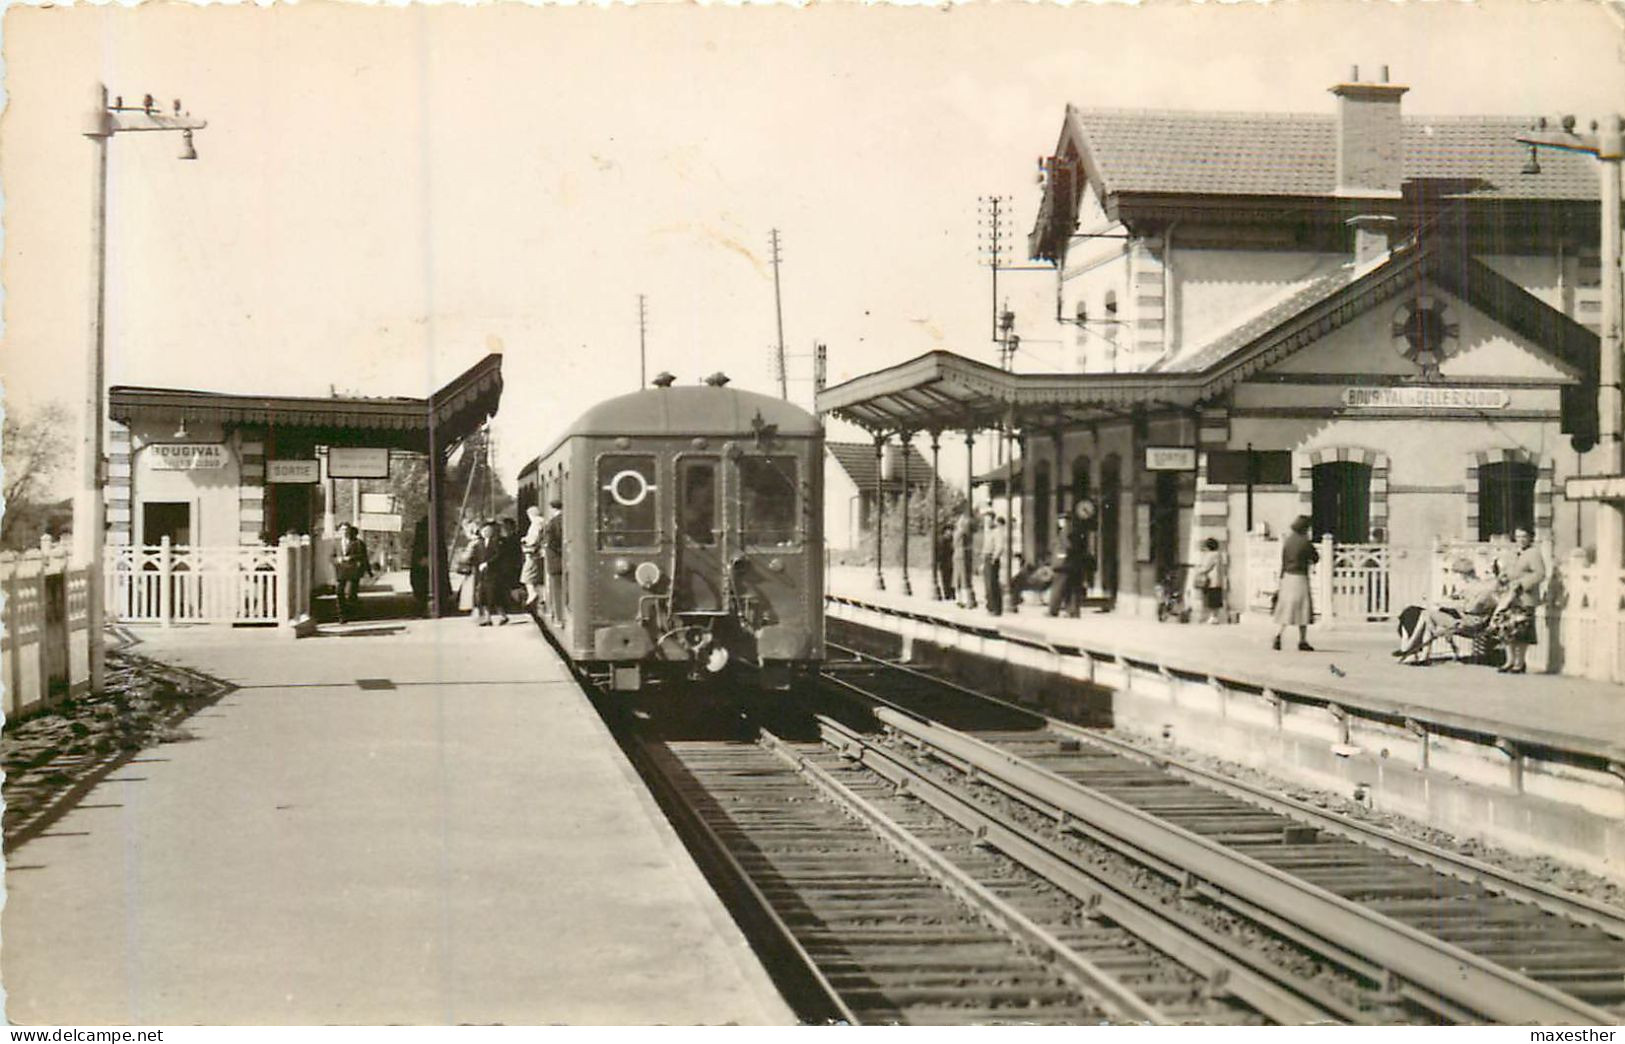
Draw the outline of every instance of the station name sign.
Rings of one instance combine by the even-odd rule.
[[[1191,471],[1197,468],[1197,451],[1195,447],[1166,446],[1146,446],[1145,451],[1145,467],[1147,471]]]
[[[1461,387],[1362,387],[1346,388],[1341,397],[1345,406],[1363,408],[1434,409],[1501,409],[1508,405],[1509,397],[1505,390]]]
[[[1607,476],[1577,477],[1568,479],[1565,484],[1565,499],[1572,501],[1625,501],[1625,475],[1609,475]]]
[[[320,466],[317,460],[271,460],[266,462],[266,479],[269,484],[297,484],[318,482],[320,478]]]
[[[222,444],[178,443],[156,443],[145,446],[144,452],[153,470],[199,470],[224,468],[227,458],[226,447]]]
[[[390,451],[386,448],[330,447],[328,451],[329,476],[335,478],[353,478],[360,479],[389,477],[390,463]]]

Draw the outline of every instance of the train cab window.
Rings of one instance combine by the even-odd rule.
[[[654,456],[617,454],[600,457],[598,471],[599,503],[599,547],[604,548],[651,547],[659,544],[656,504],[656,483],[655,460]]]
[[[741,488],[741,521],[744,543],[748,546],[787,546],[795,543],[798,537],[797,458],[787,457],[746,457],[740,460],[738,468]]]
[[[691,543],[704,546],[714,545],[718,540],[717,525],[718,506],[716,462],[712,460],[685,460],[681,468],[681,503],[680,522],[682,536]]]

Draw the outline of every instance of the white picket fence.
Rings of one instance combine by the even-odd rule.
[[[309,613],[313,554],[309,536],[288,536],[279,545],[250,545],[230,547],[192,547],[171,545],[167,538],[158,545],[109,547],[106,575],[108,618],[128,623],[289,623]]]
[[[1610,584],[1597,566],[1586,561],[1584,552],[1572,552],[1554,573],[1547,589],[1546,603],[1539,618],[1543,638],[1550,634],[1549,669],[1568,675],[1625,684],[1625,612],[1625,571]],[[1533,654],[1541,651],[1537,644],[1530,659],[1533,668]],[[1609,627],[1616,633],[1608,636]]]
[[[1470,541],[1436,541],[1425,549],[1366,544],[1337,545],[1328,539],[1317,545],[1321,557],[1311,570],[1311,596],[1318,618],[1332,626],[1394,619],[1407,605],[1437,603],[1457,595],[1462,577],[1453,567],[1463,557],[1472,562],[1478,577],[1493,575],[1499,558],[1512,554],[1509,545]],[[1530,669],[1625,684],[1625,572],[1610,586],[1581,551],[1571,552],[1563,561],[1555,560],[1549,541],[1540,546],[1549,577],[1536,618],[1538,642],[1530,651]],[[1248,538],[1243,575],[1245,610],[1267,616],[1279,584],[1280,540],[1254,535]],[[1608,628],[1619,629],[1618,641],[1607,642]]]
[[[4,712],[12,719],[87,689],[90,675],[86,568],[70,568],[66,551],[50,552],[31,551],[23,554],[0,553],[0,587],[4,593],[4,629],[0,636],[0,684],[4,685]]]

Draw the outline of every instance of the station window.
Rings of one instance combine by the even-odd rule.
[[[746,546],[787,546],[795,543],[798,538],[798,478],[797,461],[793,456],[747,457],[740,460],[739,469],[741,488],[741,522]]]
[[[656,503],[657,488],[654,456],[647,455],[619,455],[600,457],[598,470],[599,504],[599,547],[604,548],[649,547],[659,543]]]
[[[1509,535],[1519,527],[1534,533],[1536,468],[1533,464],[1516,461],[1505,461],[1482,465],[1478,470],[1479,540],[1486,540],[1504,534]]]
[[[1372,469],[1368,464],[1348,461],[1318,463],[1312,470],[1312,502],[1313,536],[1316,541],[1329,534],[1338,544],[1366,543],[1370,537],[1370,485]]]

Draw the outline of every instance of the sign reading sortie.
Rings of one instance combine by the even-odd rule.
[[[166,443],[157,443],[146,446],[143,450],[153,470],[189,470],[216,469],[224,467],[227,458],[226,447],[222,444]]]
[[[1366,408],[1437,409],[1502,409],[1508,404],[1509,398],[1506,390],[1462,387],[1370,387],[1346,388],[1341,398],[1346,406]]]

